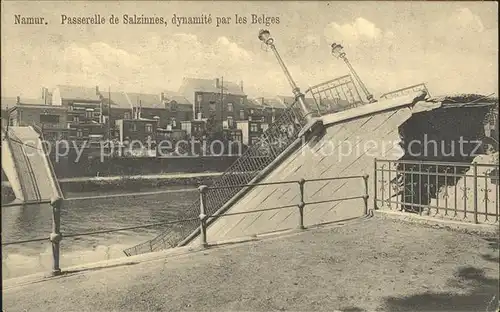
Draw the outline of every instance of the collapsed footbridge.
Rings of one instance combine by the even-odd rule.
[[[2,152],[2,167],[13,190],[17,202],[21,204],[25,203],[48,202],[52,199],[59,197],[62,198],[62,193],[47,152],[43,142],[43,135],[30,126],[8,126],[2,128],[1,146]]]
[[[186,213],[186,220],[170,225],[168,229],[153,239],[124,251],[127,256],[169,248],[203,243],[223,241],[293,228],[320,224],[360,217],[376,206],[375,200],[377,192],[375,172],[377,159],[393,160],[410,159],[420,161],[425,159],[470,162],[474,159],[473,144],[466,145],[462,155],[447,155],[436,150],[432,155],[424,152],[423,141],[434,140],[448,146],[464,138],[470,142],[481,140],[484,119],[492,105],[498,105],[498,100],[479,94],[462,94],[438,97],[432,97],[424,84],[416,85],[386,94],[378,101],[374,100],[357,75],[347,75],[316,86],[308,90],[317,104],[313,107],[308,105],[277,52],[273,40],[267,31],[263,31],[258,36],[275,54],[292,88],[296,100],[292,106],[265,131],[260,142],[249,149],[224,173],[213,181],[212,185],[200,187],[200,200],[196,201]],[[365,94],[367,101],[362,100],[356,86],[356,80]],[[249,172],[245,175],[236,175],[237,172]]]

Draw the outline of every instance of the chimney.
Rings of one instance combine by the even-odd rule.
[[[165,99],[165,97],[164,92],[161,92],[161,102],[163,103]]]
[[[219,78],[216,78],[215,81],[215,86],[218,90],[220,87],[220,82]]]
[[[240,86],[241,92],[244,92],[243,83],[243,81],[240,81]]]
[[[96,95],[99,96],[100,95],[99,88],[100,87],[96,86]]]
[[[17,96],[16,99],[16,103],[19,104],[20,104],[20,96]]]

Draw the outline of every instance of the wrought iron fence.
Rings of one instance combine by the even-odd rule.
[[[384,94],[380,96],[380,99],[389,99],[399,97],[401,96],[410,94],[412,92],[425,91],[429,97],[430,95],[429,91],[425,83],[421,83],[419,84],[418,84],[403,88],[392,91]]]
[[[374,206],[378,209],[386,209],[404,211],[422,215],[435,216],[471,221],[475,223],[499,223],[499,164],[459,163],[454,163],[422,161],[388,160],[376,159],[375,164],[375,172],[374,179],[375,187]]]
[[[352,75],[346,75],[322,83],[311,87],[305,93],[310,93],[316,103],[317,109],[320,114],[321,115],[338,112],[343,110],[359,106],[363,104],[361,97],[351,76]]]
[[[299,132],[307,122],[295,101],[278,119],[276,119],[262,135],[256,144],[251,146],[223,173],[219,177],[215,178],[211,186],[216,187],[236,186],[229,188],[221,188],[214,192],[210,192],[206,199],[206,213],[210,215],[214,214],[226,204],[233,197],[244,188],[244,185],[252,181],[260,171],[264,169],[298,138]],[[128,256],[169,248],[176,246],[199,228],[199,221],[197,219],[179,223],[175,225],[151,240],[135,246],[123,251]],[[187,213],[187,219],[198,218],[199,212],[200,201],[198,200],[192,204]]]

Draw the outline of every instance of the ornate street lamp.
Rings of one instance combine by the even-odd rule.
[[[299,137],[316,127],[323,127],[323,122],[317,118],[317,112],[310,110],[307,106],[305,102],[305,97],[303,93],[301,93],[300,88],[296,84],[287,68],[279,54],[274,44],[274,39],[270,35],[270,31],[262,29],[259,32],[258,38],[264,43],[271,48],[281,67],[292,89],[292,91],[295,97],[295,100],[299,102],[301,110],[302,110],[307,123],[304,127],[299,134]]]
[[[373,97],[373,95],[369,92],[364,84],[348,60],[341,44],[334,43],[331,45],[332,51],[332,55],[344,61],[355,78],[360,86],[362,90],[365,94],[369,103],[372,103],[377,102]]]

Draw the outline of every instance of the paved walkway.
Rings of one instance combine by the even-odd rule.
[[[84,271],[38,283],[4,289],[3,296],[4,311],[189,311],[338,311],[494,311],[498,304],[498,242],[473,233],[402,221],[377,215],[372,218],[348,222],[344,225],[330,226],[263,240],[226,246],[158,260],[111,268]]]

